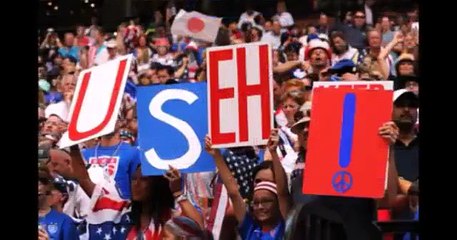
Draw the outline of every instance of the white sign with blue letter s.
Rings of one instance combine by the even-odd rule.
[[[142,171],[143,175],[161,175],[168,169],[170,165],[185,173],[195,172],[214,171],[215,167],[211,156],[204,151],[204,138],[208,131],[207,116],[207,88],[206,83],[184,83],[178,84],[142,87],[137,88],[138,136],[139,144],[143,154],[141,155]]]

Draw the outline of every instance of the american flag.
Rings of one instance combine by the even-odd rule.
[[[228,149],[223,153],[223,157],[228,167],[237,181],[239,188],[240,193],[243,198],[247,198],[251,195],[253,183],[253,170],[258,164],[259,159],[254,150],[249,148],[234,148],[232,149]]]
[[[152,220],[149,228],[145,231],[141,231],[138,235],[136,229],[132,228],[132,221],[130,217],[131,206],[129,200],[122,199],[115,188],[113,184],[107,184],[102,187],[101,185],[97,185],[91,199],[91,206],[90,211],[86,219],[86,230],[80,233],[80,239],[99,240],[136,240],[134,239],[152,240],[159,239],[159,230],[156,234],[153,228],[151,229],[154,225]]]

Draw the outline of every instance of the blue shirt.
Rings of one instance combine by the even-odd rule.
[[[279,224],[272,230],[268,232],[262,232],[261,227],[257,225],[252,217],[249,212],[246,212],[244,219],[238,230],[240,235],[243,240],[277,240],[282,239],[284,238],[285,228],[285,224],[284,220],[281,220]]]
[[[79,239],[76,228],[76,225],[70,217],[53,209],[49,213],[43,217],[39,217],[38,222],[42,228],[46,231],[49,236],[49,240],[64,240]]]
[[[140,152],[138,148],[134,147],[127,143],[121,142],[122,143],[107,147],[99,146],[83,150],[82,153],[86,162],[90,164],[95,164],[102,167],[104,171],[110,178],[115,180],[117,188],[121,197],[124,199],[131,199],[131,178],[140,162]]]
[[[62,93],[54,91],[55,92],[50,92],[47,94],[45,94],[45,100],[46,104],[58,103],[59,102],[63,100],[63,96]]]
[[[73,57],[79,61],[79,47],[75,46],[70,47],[72,48],[63,47],[59,48],[58,53],[64,58],[68,56],[72,56]]]

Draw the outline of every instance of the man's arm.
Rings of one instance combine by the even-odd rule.
[[[302,62],[298,60],[294,61],[288,61],[273,68],[273,73],[277,73],[281,74],[286,72],[296,67],[300,67],[302,64]]]
[[[378,201],[378,206],[384,208],[388,208],[394,205],[396,196],[398,189],[398,175],[395,162],[394,153],[394,149],[393,145],[398,137],[398,127],[392,122],[388,122],[384,124],[379,130],[379,134],[387,141],[390,146],[389,155],[388,165],[387,188],[384,197]]]
[[[77,180],[82,188],[89,197],[91,197],[95,188],[95,185],[90,178],[80,151],[78,144],[77,144],[70,147],[70,151],[72,171],[69,173],[60,174],[67,178],[72,178]]]

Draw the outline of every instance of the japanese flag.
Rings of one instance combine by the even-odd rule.
[[[219,18],[205,15],[195,11],[189,12],[184,11],[186,10],[181,10],[176,16],[171,27],[171,33],[175,35],[179,35],[188,36],[201,40],[210,42],[214,42],[218,32],[222,19],[223,18]]]

